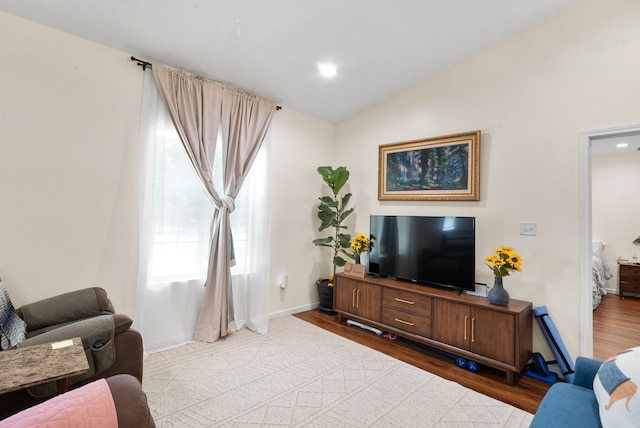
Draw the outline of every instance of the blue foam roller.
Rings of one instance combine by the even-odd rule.
[[[537,371],[537,370],[532,369],[528,369],[525,371],[525,375],[532,378],[545,382],[552,385],[557,382],[558,375],[555,373],[551,372],[547,375],[542,374]]]
[[[556,359],[558,365],[566,382],[571,383],[575,369],[574,363],[570,356],[554,323],[548,313],[546,306],[541,306],[533,309],[534,314],[542,332],[546,339]]]

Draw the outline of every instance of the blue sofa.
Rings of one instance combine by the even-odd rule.
[[[556,383],[549,390],[543,399],[529,428],[572,427],[588,428],[593,427],[602,428],[600,420],[598,403],[592,387],[595,376],[602,362],[579,356],[576,361],[575,372],[571,383]]]

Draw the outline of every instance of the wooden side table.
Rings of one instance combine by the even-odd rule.
[[[640,295],[640,264],[619,264],[619,294],[620,298],[624,298],[623,293],[629,293],[633,294]]]
[[[52,381],[58,381],[59,392],[66,392],[68,385],[68,378],[89,371],[89,366],[81,339],[75,338],[68,340],[8,350],[0,352],[0,367],[2,367],[2,376],[0,376],[0,394]]]

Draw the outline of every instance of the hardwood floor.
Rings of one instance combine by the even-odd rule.
[[[334,333],[403,361],[496,399],[522,409],[531,413],[535,413],[544,395],[551,385],[522,375],[517,375],[515,384],[511,387],[505,383],[504,373],[484,366],[479,373],[474,374],[457,366],[452,356],[404,339],[392,341],[360,328],[338,323],[337,316],[328,315],[317,310],[312,310],[296,314],[297,317]],[[603,360],[620,351],[635,346],[640,346],[640,299],[631,297],[620,298],[614,295],[606,295],[593,315],[594,335],[594,358]]]
[[[516,375],[515,384],[511,386],[506,384],[504,373],[482,365],[480,372],[475,374],[465,369],[459,368],[455,363],[455,358],[449,355],[410,341],[402,339],[391,341],[361,328],[338,323],[337,316],[328,315],[317,310],[312,310],[296,314],[295,316],[320,327],[412,365],[423,369],[503,402],[507,403],[531,413],[535,413],[542,398],[551,385],[522,375]]]
[[[631,347],[640,346],[640,299],[633,297],[626,297],[622,299],[615,295],[604,295],[601,303],[593,314],[593,324],[594,358],[600,360],[605,360],[609,357],[621,351]]]

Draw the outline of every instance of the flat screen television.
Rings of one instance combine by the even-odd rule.
[[[454,289],[458,292],[475,289],[475,217],[425,216],[407,216],[374,215],[370,216],[370,232],[376,239],[369,255],[368,274],[392,277],[398,279],[431,286]]]

